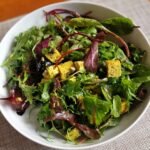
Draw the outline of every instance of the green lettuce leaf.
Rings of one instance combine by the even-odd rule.
[[[84,28],[89,27],[95,27],[102,26],[100,22],[94,19],[86,18],[79,17],[77,18],[73,18],[69,21],[69,25],[75,28],[84,27]]]
[[[13,47],[12,51],[8,58],[7,58],[3,64],[3,66],[7,67],[9,69],[7,69],[9,76],[14,76],[12,75],[17,74],[17,72],[19,69],[21,73],[22,67],[22,66],[26,64],[32,59],[33,55],[32,50],[34,46],[35,46],[38,41],[40,41],[43,35],[40,29],[36,27],[33,27],[31,28],[25,32],[21,33],[20,35],[16,37],[14,46]]]
[[[93,125],[99,126],[103,121],[110,109],[110,103],[107,101],[100,100],[97,96],[93,95],[85,95],[84,100],[85,111],[85,115],[86,115],[90,123],[91,124],[95,124]]]
[[[37,116],[37,119],[41,127],[46,128],[47,128],[47,126],[45,120],[45,119],[51,115],[51,111],[49,103],[45,103],[40,109],[40,110]]]
[[[112,99],[112,86],[111,86],[107,84],[101,84],[101,90],[104,97],[107,101],[111,101]]]
[[[63,96],[64,95],[68,97],[73,99],[82,92],[81,83],[78,81],[74,82],[69,80],[70,81],[65,82],[67,83],[63,85],[65,86],[62,87]]]
[[[100,125],[100,131],[102,132],[106,129],[110,127],[114,127],[118,125],[120,120],[119,118],[111,118],[113,117],[109,118],[101,127]]]
[[[110,18],[105,20],[101,22],[102,24],[103,25],[111,31],[119,35],[125,35],[131,33],[133,31],[134,25],[132,21],[128,18],[122,17],[112,17],[114,18]]]
[[[116,95],[117,96],[113,96],[112,108],[111,115],[112,113],[112,117],[113,115],[115,119],[116,118],[120,117],[121,111],[121,100],[120,96]]]
[[[39,101],[43,102],[44,103],[48,102],[50,99],[50,93],[51,89],[53,86],[52,85],[53,81],[51,80],[43,82],[42,82],[38,85],[39,97]]]

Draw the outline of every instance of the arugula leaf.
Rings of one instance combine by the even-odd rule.
[[[95,124],[93,125],[99,126],[103,121],[110,109],[110,103],[106,101],[100,100],[97,96],[88,94],[89,95],[85,95],[84,100],[85,114],[87,117],[90,123],[91,124]]]
[[[114,18],[110,18],[105,20],[101,22],[102,24],[103,25],[111,31],[114,32],[119,35],[125,35],[131,33],[133,31],[134,25],[132,21],[128,18],[122,17],[112,17]]]
[[[112,101],[113,105],[112,103],[112,109],[111,114],[116,118],[120,117],[121,111],[121,100],[120,96],[116,95],[117,96],[113,96],[113,103]]]

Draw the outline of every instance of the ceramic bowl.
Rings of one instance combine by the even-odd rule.
[[[133,127],[144,114],[144,113],[148,107],[149,101],[149,94],[142,103],[136,107],[129,113],[123,116],[118,126],[105,131],[103,136],[100,139],[91,141],[86,143],[76,145],[68,142],[54,134],[52,134],[49,141],[42,137],[37,130],[37,123],[35,118],[36,112],[32,113],[30,120],[29,117],[29,110],[22,116],[18,116],[14,110],[7,104],[3,102],[0,102],[0,109],[3,115],[6,119],[11,125],[16,130],[23,135],[29,139],[35,142],[48,147],[59,149],[83,149],[90,148],[96,146],[100,146],[101,144],[108,143],[117,137],[122,136],[128,131],[129,133],[132,126]],[[101,5],[87,2],[64,2],[62,3],[58,3],[46,6],[38,9],[29,14],[24,17],[19,21],[10,29],[2,40],[0,46],[0,52],[1,50],[0,59],[0,65],[11,51],[12,44],[14,39],[19,33],[24,31],[28,29],[33,26],[40,26],[46,24],[44,15],[43,10],[51,10],[57,8],[64,8],[76,11],[82,14],[88,11],[92,11],[92,16],[100,20],[116,16],[125,16],[120,13],[116,11]],[[147,54],[144,60],[146,64],[150,64],[150,46],[147,39],[143,33],[140,29],[136,29],[129,35],[124,37],[126,41],[130,42],[134,44],[138,47],[142,49],[147,50]],[[3,97],[7,96],[7,89],[2,86],[6,83],[6,74],[2,67],[0,69],[0,97]]]

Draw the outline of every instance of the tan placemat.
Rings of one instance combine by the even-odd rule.
[[[142,119],[129,131],[121,137],[113,141],[98,147],[90,149],[88,150],[150,150],[150,107]],[[109,6],[109,7],[114,8],[125,14],[129,17],[133,19],[142,29],[147,36],[150,41],[150,0],[87,0],[90,1],[96,2],[98,3]],[[21,135],[12,128],[6,121],[0,113],[0,150],[52,150],[34,143],[30,141]],[[8,30],[14,23],[20,19],[20,17],[19,17],[11,20],[10,20],[0,23],[0,40]]]

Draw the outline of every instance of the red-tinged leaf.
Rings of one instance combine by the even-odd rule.
[[[86,125],[81,124],[76,122],[76,120],[75,115],[65,111],[62,111],[64,112],[53,114],[55,115],[47,118],[46,119],[45,121],[47,122],[57,120],[64,120],[68,122],[73,126],[74,126],[84,133],[87,137],[92,139],[96,139],[100,138],[100,133],[95,129],[90,128]]]
[[[87,54],[84,60],[84,64],[87,71],[95,73],[97,70],[99,66],[98,63],[98,46],[99,42],[96,40],[94,40],[90,48],[90,49]]]
[[[57,113],[53,116],[46,118],[45,122],[46,121],[47,122],[57,120],[63,120],[67,121],[72,125],[74,126],[75,124],[75,115],[68,113],[70,112],[62,111],[64,112]]]
[[[29,102],[27,102],[25,101],[25,97],[23,96],[21,91],[19,91],[21,90],[17,88],[15,89],[10,90],[10,96],[6,98],[0,98],[0,100],[6,100],[10,102],[13,107],[16,111],[18,115],[22,115],[29,106]]]
[[[54,91],[56,91],[61,88],[61,84],[59,78],[57,76],[54,80]]]
[[[87,71],[95,73],[97,72],[99,66],[98,59],[99,59],[98,56],[98,47],[99,43],[104,41],[105,34],[102,30],[100,33],[98,33],[96,37],[93,41],[89,51],[88,52],[84,60],[84,64]]]
[[[69,14],[75,17],[80,17],[80,14],[74,11],[69,10],[65,9],[63,9],[59,8],[61,9],[56,9],[46,12],[48,11],[44,11],[46,17],[46,21],[48,21],[49,16],[53,15],[62,14]]]
[[[53,95],[50,100],[50,105],[51,109],[52,109],[57,113],[62,112],[63,109],[61,103],[60,104],[60,99],[57,97]]]
[[[45,48],[47,48],[50,40],[51,40],[51,36],[49,36],[49,37],[45,39],[38,43],[36,47],[35,48],[35,52],[38,57],[41,57],[42,53],[42,49]]]
[[[99,132],[95,129],[90,128],[86,125],[81,124],[77,123],[76,122],[76,127],[84,133],[88,138],[92,139],[96,139],[100,138],[100,136]]]
[[[27,108],[29,107],[30,103],[25,101],[23,102],[22,103],[18,109],[16,110],[18,115],[23,115]]]
[[[77,139],[77,144],[81,144],[85,143],[88,139],[85,135],[81,136]]]

